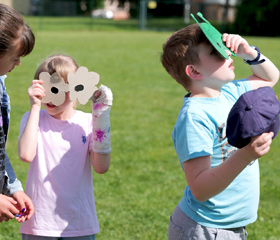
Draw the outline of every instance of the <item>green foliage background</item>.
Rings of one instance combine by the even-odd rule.
[[[78,18],[74,19],[54,18],[47,19],[27,18],[28,22],[35,32],[37,40],[34,51],[28,56],[22,59],[22,65],[9,74],[5,83],[12,102],[11,123],[7,147],[8,154],[18,177],[25,187],[28,164],[21,162],[17,155],[17,140],[21,116],[30,108],[27,92],[38,64],[47,56],[54,53],[65,53],[74,57],[81,66],[86,66],[89,70],[98,72],[101,77],[101,83],[110,87],[114,95],[114,103],[111,113],[112,143],[112,160],[109,172],[103,175],[94,174],[94,186],[97,210],[101,231],[95,239],[108,240],[162,240],[167,239],[169,217],[180,199],[187,184],[173,148],[171,137],[171,132],[182,103],[184,89],[168,76],[162,67],[159,59],[163,43],[172,32],[140,31],[135,30],[133,20],[130,26],[119,21],[116,26],[113,22],[95,21],[92,25],[87,21]],[[248,226],[249,240],[275,240],[280,239],[280,230],[278,226],[280,219],[280,183],[278,179],[280,169],[279,150],[279,135],[273,142],[270,153],[260,159],[261,177],[261,197],[258,221]],[[256,46],[280,68],[280,51],[279,38],[266,38],[246,37],[249,43]],[[19,224],[13,220],[0,223],[0,240],[20,240]],[[243,63],[241,59],[234,58],[237,79],[251,74],[249,67]],[[87,105],[78,107],[87,112],[91,112],[91,105]],[[280,95],[280,86],[275,86],[275,92]]]
[[[280,36],[280,28],[277,26],[279,22],[280,2],[279,0],[268,0],[270,1],[262,0],[253,0],[255,1],[247,0],[242,0],[240,4],[237,9],[237,14],[234,25],[235,29],[235,32],[242,34],[258,36]]]

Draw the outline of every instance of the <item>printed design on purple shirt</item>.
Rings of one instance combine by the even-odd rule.
[[[86,135],[85,137],[82,133],[82,141],[85,145],[86,141]]]

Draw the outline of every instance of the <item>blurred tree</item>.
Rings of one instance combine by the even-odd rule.
[[[104,0],[94,0],[94,8],[102,8],[104,5]]]
[[[237,14],[234,26],[235,32],[245,35],[264,36],[280,36],[280,29],[278,25],[279,21],[278,15],[280,11],[280,0],[253,0],[255,1],[249,0],[241,0],[240,4],[237,8]]]

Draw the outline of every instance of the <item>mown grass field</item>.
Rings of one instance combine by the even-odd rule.
[[[6,86],[11,99],[12,106],[10,130],[8,139],[7,150],[18,178],[25,184],[28,168],[28,164],[21,162],[17,155],[17,141],[21,116],[30,108],[27,92],[38,64],[48,55],[56,53],[63,53],[73,56],[81,66],[86,66],[89,70],[98,72],[101,77],[100,83],[109,86],[114,94],[114,102],[111,113],[112,145],[112,160],[109,172],[103,175],[94,174],[94,185],[97,210],[101,231],[96,238],[102,240],[162,240],[167,239],[169,217],[175,207],[182,196],[186,182],[172,145],[171,132],[181,106],[184,93],[183,88],[167,75],[160,62],[161,45],[172,32],[146,31],[137,31],[137,21],[129,25],[120,22],[114,27],[113,22],[94,22],[89,28],[88,21],[84,22],[79,19],[46,19],[26,18],[36,35],[36,45],[34,51],[28,56],[22,59],[22,65],[9,74],[6,82]],[[280,181],[278,180],[280,171],[280,135],[273,142],[270,153],[260,159],[261,177],[261,197],[259,209],[259,217],[256,222],[248,226],[249,240],[275,240],[280,239]],[[272,38],[248,37],[247,39],[251,45],[255,45],[280,68],[280,38]],[[13,220],[0,223],[0,240],[17,240],[22,238],[19,232],[19,224]],[[241,78],[250,74],[249,67],[243,63],[241,59],[235,58],[236,78]],[[92,111],[89,103],[79,108],[87,112]],[[273,89],[280,95],[280,84]]]

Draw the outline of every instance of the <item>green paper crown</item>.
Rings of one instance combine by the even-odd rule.
[[[229,50],[230,52],[230,49],[225,46],[225,44],[222,39],[222,34],[206,20],[200,12],[198,12],[197,15],[204,21],[203,23],[199,23],[192,13],[191,16],[194,20],[195,20],[202,30],[205,35],[216,50],[226,59],[230,58],[225,50]],[[237,55],[235,53],[231,51],[233,57]]]

